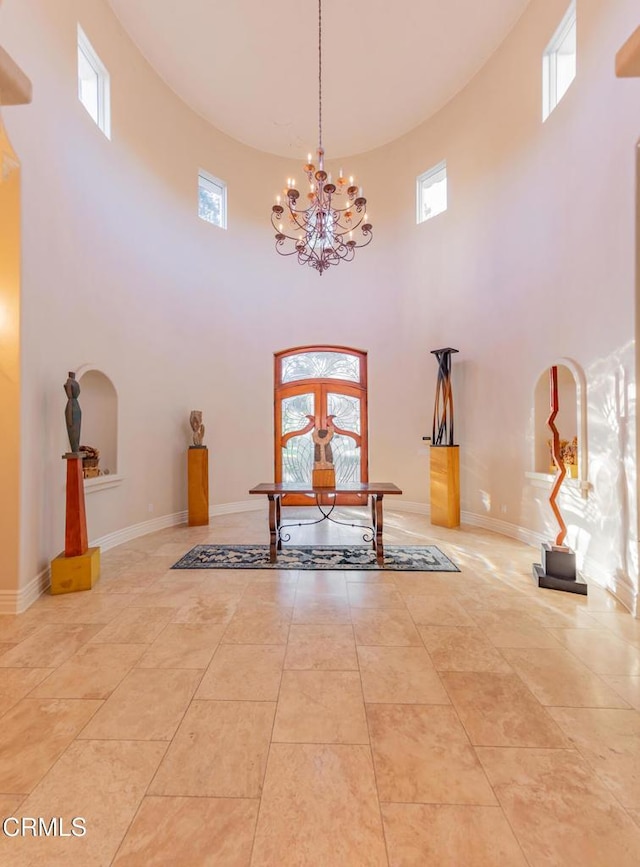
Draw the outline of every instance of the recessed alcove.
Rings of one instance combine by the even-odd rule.
[[[569,444],[577,440],[577,451],[573,467],[567,462],[567,470],[566,483],[576,480],[585,496],[589,487],[587,480],[586,381],[582,369],[570,359],[561,358],[549,366],[557,366],[558,400],[558,412],[555,419],[555,425],[560,435],[561,445]],[[550,368],[546,368],[539,376],[534,389],[533,472],[526,475],[540,479],[551,479],[555,474],[550,449],[551,432],[547,424],[547,420],[550,414]]]
[[[101,371],[95,368],[86,366],[77,371],[77,378],[81,389],[79,401],[82,411],[81,444],[97,448],[100,453],[99,467],[103,474],[93,478],[85,479],[85,489],[90,490],[110,487],[122,479],[118,474],[118,395],[111,379]]]

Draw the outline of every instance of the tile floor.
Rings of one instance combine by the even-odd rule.
[[[73,818],[85,818],[86,836],[0,837],[0,864],[78,867],[95,865],[197,867],[444,867],[637,866],[640,862],[640,625],[605,592],[593,587],[588,598],[536,589],[529,575],[536,550],[478,529],[437,530],[422,516],[388,512],[386,543],[437,544],[461,567],[461,573],[217,571],[169,571],[171,564],[197,542],[265,542],[268,528],[262,511],[219,517],[207,528],[170,528],[103,553],[102,579],[92,592],[41,598],[25,615],[0,618],[0,812],[3,817],[59,817],[67,835]],[[299,543],[354,541],[354,529],[323,526],[299,531]]]

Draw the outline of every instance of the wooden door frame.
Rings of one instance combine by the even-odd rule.
[[[289,396],[313,392],[316,396],[324,391],[338,394],[342,393],[359,397],[361,410],[360,455],[361,481],[368,482],[368,405],[367,382],[367,352],[352,347],[314,344],[309,346],[299,346],[274,353],[274,479],[282,480],[282,450],[280,444],[282,438],[281,417],[281,409],[282,393],[286,390]],[[335,352],[358,356],[360,360],[360,380],[356,382],[352,380],[322,377],[297,380],[282,384],[282,358],[309,352]],[[348,505],[362,505],[359,495],[340,497],[339,502]],[[312,505],[313,501],[306,498],[304,502],[295,505]]]

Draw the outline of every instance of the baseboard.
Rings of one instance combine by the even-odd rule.
[[[485,515],[480,515],[466,511],[461,511],[461,524],[482,528],[518,540],[537,548],[545,539],[543,534]],[[389,505],[390,510],[402,511],[430,516],[430,509],[429,504],[398,500]]]
[[[634,587],[629,577],[619,570],[615,572],[598,561],[587,555],[584,559],[581,571],[583,575],[596,584],[609,592],[636,617],[638,609],[638,589]]]
[[[393,499],[384,501],[388,503],[388,509],[391,511],[403,511],[411,513],[426,515],[430,515],[430,504],[420,503],[393,498]]]
[[[138,523],[106,535],[90,540],[89,545],[99,547],[105,551],[122,544],[150,533],[186,522],[187,514],[186,510]]]
[[[0,615],[13,615],[22,613],[28,609],[49,586],[50,582],[50,570],[48,566],[38,574],[26,585],[17,591],[9,590],[0,590]]]
[[[627,575],[612,573],[610,569],[593,558],[585,556],[581,571],[588,580],[607,590],[631,612],[636,615],[638,603],[638,592]],[[99,547],[105,551],[132,540],[159,530],[186,523],[188,511],[184,510],[136,524],[91,540],[90,545]],[[461,511],[461,523],[486,530],[520,541],[533,547],[539,547],[546,537],[541,533],[489,516]],[[0,590],[0,614],[23,613],[50,585],[50,570],[48,566],[19,591]],[[265,507],[263,500],[257,497],[249,500],[222,504],[210,507],[209,514],[213,517],[251,511],[262,511]],[[428,516],[430,512],[429,504],[398,500],[390,504],[390,510]]]
[[[546,538],[543,534],[487,515],[480,515],[466,511],[461,511],[461,518],[462,523],[494,532],[507,537],[516,539],[533,547],[539,547]]]
[[[249,511],[259,511],[266,510],[266,503],[263,497],[256,496],[246,501],[241,501],[218,505],[210,508],[210,517]]]
[[[159,530],[186,523],[188,518],[188,512],[184,510],[140,523],[90,541],[90,546],[98,546],[105,551],[124,543]],[[212,517],[248,511],[257,511],[265,507],[261,501],[256,502],[256,498],[249,501],[241,501],[218,505],[210,507],[208,514]]]

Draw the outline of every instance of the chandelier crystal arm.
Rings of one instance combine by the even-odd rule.
[[[300,240],[299,237],[288,234],[284,231],[284,227],[282,228],[274,222],[272,217],[272,223],[273,227],[276,231],[276,238],[280,239],[282,243],[287,239],[296,242],[296,243]],[[304,226],[299,228],[304,231]]]

